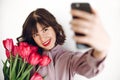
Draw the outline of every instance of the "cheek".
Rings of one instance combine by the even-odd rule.
[[[33,38],[35,42],[37,45],[41,45],[41,43],[39,39],[40,38]]]
[[[53,32],[51,35],[54,40],[56,41],[56,34]]]

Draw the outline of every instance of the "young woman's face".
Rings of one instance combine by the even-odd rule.
[[[38,23],[36,24],[37,26],[38,33],[33,34],[32,36],[37,45],[45,50],[49,50],[53,48],[55,45],[56,40],[56,36],[55,32],[52,27],[43,27]]]

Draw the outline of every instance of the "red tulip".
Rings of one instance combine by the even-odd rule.
[[[37,52],[38,51],[38,47],[34,46],[31,45],[31,52]]]
[[[12,52],[14,48],[12,47],[14,46],[13,41],[12,39],[5,39],[7,40],[3,40],[3,44],[5,49],[6,49],[10,52]]]
[[[31,53],[31,54],[28,61],[31,65],[37,65],[38,64],[41,57],[38,53]]]
[[[7,58],[10,58],[10,53],[7,49],[6,51],[6,54]]]
[[[47,56],[46,55],[42,56],[42,58],[40,60],[39,65],[43,66],[47,66],[51,61],[51,59]]]
[[[30,45],[26,42],[21,42],[20,41],[19,46],[28,46]]]
[[[28,43],[22,42],[21,42],[19,46],[19,54],[23,59],[28,60],[29,54],[30,56],[31,50],[30,45],[26,44]]]
[[[14,45],[16,46],[14,46],[13,56],[17,56],[15,55],[19,53],[19,46]]]
[[[42,76],[38,73],[36,71],[33,76],[32,76],[30,80],[43,80]]]

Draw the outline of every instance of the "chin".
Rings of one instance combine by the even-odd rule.
[[[43,49],[48,50],[50,50],[54,47],[48,47],[47,49],[47,47]]]
[[[44,50],[50,50],[55,47],[55,44],[51,44],[47,46],[42,46]]]

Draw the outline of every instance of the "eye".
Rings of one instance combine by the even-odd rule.
[[[44,28],[43,31],[44,32],[48,31],[48,28]]]
[[[31,36],[36,37],[40,35],[36,33]]]

